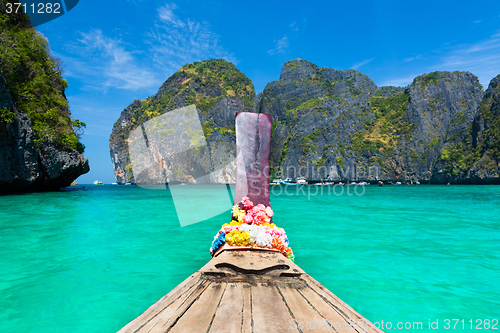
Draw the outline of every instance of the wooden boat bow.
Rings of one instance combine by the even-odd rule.
[[[378,333],[383,332],[371,323],[310,276],[294,263],[275,252],[239,250],[240,251],[224,251],[154,304],[141,315],[119,331],[119,333],[168,332],[339,332]]]
[[[214,252],[214,257],[204,266],[155,303],[141,315],[122,328],[118,333],[191,332],[337,332],[378,333],[382,332],[281,253],[277,250],[267,248],[232,246],[226,244]],[[271,124],[271,116],[252,113],[238,113],[236,120],[237,143],[241,152],[237,160],[237,178],[235,203],[248,196],[256,204],[270,205],[268,165]]]

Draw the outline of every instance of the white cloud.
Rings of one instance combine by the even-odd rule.
[[[158,11],[159,17],[163,22],[173,24],[174,26],[183,27],[184,23],[179,19],[177,17],[173,12],[177,7],[177,5],[173,4],[167,4],[166,6],[160,7],[159,6]]]
[[[295,21],[288,26],[287,29],[290,32],[282,38],[274,41],[274,48],[267,51],[268,55],[274,55],[279,53],[284,54],[288,51],[289,45],[289,41],[288,34],[293,38],[298,35],[304,32],[306,28],[307,24],[307,19],[303,19],[302,21]]]
[[[408,57],[403,59],[403,62],[411,62],[419,59],[423,56],[421,55],[416,55],[418,56]]]
[[[87,87],[98,89],[106,89],[111,87],[128,90],[138,90],[158,86],[159,82],[154,72],[142,65],[140,60],[136,56],[137,52],[127,50],[120,40],[107,37],[103,34],[101,30],[92,30],[87,33],[81,33],[82,38],[78,41],[79,43],[71,48],[72,53],[79,56],[79,60],[71,56],[62,56],[69,69],[64,73],[68,76],[78,77],[85,80]]]
[[[172,74],[185,64],[215,58],[223,58],[237,65],[238,60],[224,48],[220,45],[219,36],[212,32],[208,24],[178,17],[175,13],[176,4],[169,4],[157,9],[157,21],[146,35],[144,42],[146,46],[135,44],[131,46],[120,39],[108,37],[99,29],[91,30],[86,33],[81,33],[82,38],[68,48],[72,55],[68,56],[60,55],[66,65],[65,75],[79,78],[86,83],[85,89],[106,89],[110,87],[134,91],[145,90],[151,93]]]
[[[151,55],[155,64],[160,70],[169,75],[176,71],[185,64],[197,61],[205,60],[213,58],[222,58],[237,65],[238,60],[224,48],[220,44],[220,36],[211,31],[209,24],[205,22],[202,23],[187,19],[182,20],[175,15],[173,11],[176,7],[175,5],[167,5],[158,9],[160,23],[156,24],[152,30],[148,33],[146,41],[150,46]]]
[[[307,19],[303,19],[303,20],[298,22],[296,21],[289,25],[289,29],[293,32],[297,32],[302,31],[306,28],[307,23]]]
[[[385,85],[405,86],[411,83],[416,76],[435,71],[467,71],[477,76],[484,88],[487,87],[491,79],[500,74],[500,33],[492,35],[490,39],[484,40],[471,44],[460,45],[452,47],[448,46],[444,49],[435,51],[425,54],[425,63],[419,66],[417,60],[423,56],[420,55],[403,59],[405,63],[412,62],[411,67],[410,64],[404,65],[407,73],[411,71],[412,75],[404,74],[398,77],[387,79],[380,84]]]
[[[276,53],[280,53],[284,54],[286,51],[289,45],[288,40],[286,34],[282,39],[276,40],[274,41],[275,45],[275,48],[268,51],[267,53],[271,55],[278,54]]]
[[[356,63],[351,66],[351,68],[356,70],[365,65],[371,62],[374,58],[370,58],[372,59],[367,59],[360,62]]]
[[[489,40],[484,40],[473,44],[460,46],[443,55],[439,62],[431,69],[436,70],[444,70],[453,71],[457,70],[464,71],[468,71],[477,76],[482,84],[486,87],[491,79],[499,74],[500,74],[500,35],[497,34],[492,36]]]
[[[395,78],[391,78],[386,80],[382,82],[379,86],[393,86],[404,87],[412,83],[415,77],[422,74],[417,74],[413,75],[409,75]]]

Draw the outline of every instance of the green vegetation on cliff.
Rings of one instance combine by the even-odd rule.
[[[40,37],[30,23],[28,16],[23,13],[0,15],[0,52],[2,56],[0,63],[0,72],[5,78],[14,102],[19,110],[25,112],[32,121],[32,127],[35,133],[35,144],[50,142],[60,147],[69,146],[82,153],[85,146],[79,141],[79,133],[86,124],[78,120],[72,120],[71,115],[64,91],[68,86],[66,80],[62,78],[61,73],[60,61],[50,56],[48,44],[44,38]],[[14,114],[4,107],[0,111],[0,122],[8,123],[15,119]]]
[[[441,153],[440,160],[444,162],[444,167],[443,171],[447,174],[458,176],[462,172],[466,171],[473,165],[474,161],[474,153],[468,153],[465,146],[460,141],[452,146],[445,146]]]
[[[232,64],[223,59],[213,59],[208,61],[197,62],[185,65],[175,73],[162,85],[157,94],[144,100],[137,100],[129,107],[132,109],[131,118],[125,128],[120,130],[120,136],[115,137],[125,139],[131,131],[141,124],[168,111],[193,104],[206,116],[209,110],[221,99],[225,97],[234,97],[242,101],[247,108],[252,107],[255,94],[253,82]],[[233,131],[231,128],[214,128],[210,122],[204,122],[203,127],[204,135],[211,135],[215,129],[222,134]],[[114,127],[121,127],[118,121]]]
[[[431,84],[436,84],[439,82],[440,78],[439,72],[432,72],[428,74],[423,74],[422,76],[418,76],[416,79],[417,81],[421,83],[421,90],[424,90],[426,86],[430,85]]]
[[[444,164],[443,172],[456,176],[466,172],[476,165],[481,172],[486,172],[491,175],[495,175],[500,159],[500,105],[499,101],[500,97],[500,74],[493,79],[483,99],[479,108],[477,117],[473,124],[470,124],[462,135],[464,136],[464,143],[459,142],[452,145],[446,145],[443,149],[440,159]],[[484,130],[475,133],[474,128],[478,129],[482,126]],[[475,141],[475,146],[471,144]]]
[[[315,69],[319,69],[319,67],[315,64],[304,59],[294,59],[296,60],[291,60],[286,62],[283,66],[287,66],[291,70],[293,71],[300,68],[303,64],[307,64],[307,65],[312,67]]]
[[[484,135],[484,139],[478,148],[483,152],[488,149],[488,155],[497,161],[497,163],[500,162],[500,101],[499,103],[500,95],[500,74],[491,82],[495,82],[496,86],[490,86],[491,91],[491,95],[484,98],[481,104],[479,111],[480,117],[483,119],[485,127]]]
[[[358,152],[365,150],[371,150],[375,152],[379,151],[384,152],[390,151],[397,146],[402,138],[407,138],[412,135],[415,125],[406,122],[405,118],[409,101],[409,95],[404,93],[397,93],[390,97],[373,96],[370,101],[370,110],[374,117],[371,121],[367,119],[365,130],[355,133],[352,142],[354,150]]]

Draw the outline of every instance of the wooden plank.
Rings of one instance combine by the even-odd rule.
[[[242,283],[241,286],[242,286],[241,290],[243,299],[243,320],[241,329],[241,333],[253,333],[252,316],[251,292],[251,285],[247,283]]]
[[[383,333],[383,331],[376,327],[367,319],[362,316],[325,287],[308,275],[303,275],[303,279],[309,284],[310,290],[305,289],[300,291],[314,306],[318,305],[324,312],[329,312],[329,314],[323,313],[319,311],[322,315],[329,319],[331,317],[333,321],[342,320],[346,322],[351,322],[357,331],[362,333],[366,332],[371,333]],[[359,326],[354,324],[359,323]]]
[[[310,288],[304,288],[298,291],[298,292],[314,309],[320,316],[328,320],[330,326],[334,328],[338,332],[346,333],[359,332],[359,330],[354,329],[351,327],[347,316],[340,315],[330,304],[325,302],[321,296],[316,293],[317,292]]]
[[[135,331],[141,326],[145,323],[157,316],[164,310],[168,307],[172,305],[176,301],[185,299],[189,294],[191,289],[195,284],[199,282],[200,277],[200,273],[196,272],[186,279],[151,306],[143,313],[138,317],[130,322],[117,333],[130,333]]]
[[[319,314],[304,297],[300,294],[298,290],[290,285],[285,284],[277,286],[277,287],[285,302],[289,309],[292,313],[295,321],[290,326],[296,326],[304,331],[311,332],[335,332],[328,323],[327,319]],[[355,332],[353,329],[351,332]]]
[[[165,332],[177,333],[194,332],[208,332],[227,286],[227,282],[220,282],[218,283],[212,283],[191,306],[187,310],[178,320],[177,322],[173,322]]]
[[[271,283],[256,283],[256,285],[252,285],[251,290],[252,311],[253,329],[254,332],[298,332],[298,329],[292,327],[293,319],[289,311],[276,287]]]
[[[166,308],[155,318],[147,322],[143,322],[142,326],[137,329],[134,333],[140,333],[165,332],[169,326],[185,313],[189,308],[198,298],[211,284],[211,282],[206,280],[200,279],[198,283],[184,296],[186,297],[179,298],[173,303]]]
[[[334,294],[294,264],[286,263],[293,272],[302,274],[300,278],[282,275],[266,269],[266,264],[272,267],[282,258],[272,253],[241,252],[241,253],[224,253],[191,276],[149,308],[140,316],[120,330],[119,333],[198,332],[285,332],[334,331],[338,333],[384,333],[377,328]],[[238,266],[238,271],[223,270],[224,275],[213,275],[218,270],[215,266],[221,263],[233,263]],[[266,275],[248,274],[250,272],[259,272],[266,270]],[[209,276],[201,272],[205,270],[209,271]],[[324,319],[328,320],[329,328],[325,324]]]
[[[250,306],[250,285],[246,283],[228,283],[215,317],[209,332],[231,333],[242,332],[244,323],[244,313],[251,319]],[[244,293],[245,289],[247,291],[246,300]],[[251,331],[251,322],[250,324],[250,333]]]
[[[317,281],[310,276],[308,274],[307,277],[309,284],[316,292],[321,294],[333,304],[342,309],[349,317],[349,319],[355,322],[361,321],[365,324],[360,325],[360,331],[368,332],[373,333],[384,333],[383,331],[375,326],[367,319],[356,311],[346,303],[333,293]]]

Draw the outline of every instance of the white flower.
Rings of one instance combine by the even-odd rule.
[[[272,236],[268,233],[266,232],[264,227],[256,225],[242,225],[240,230],[247,231],[248,231],[250,235],[250,241],[252,244],[256,244],[257,246],[262,247],[272,248]]]

